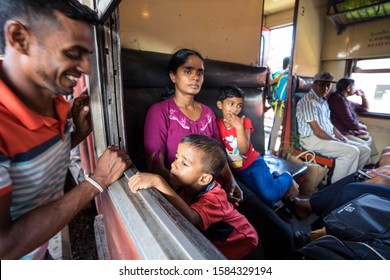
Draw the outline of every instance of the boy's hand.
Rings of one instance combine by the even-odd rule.
[[[244,124],[244,120],[245,116],[240,117],[236,115],[232,114],[228,114],[224,119],[224,121],[228,123],[233,127],[237,129],[238,129],[242,128],[243,130]]]
[[[162,180],[161,176],[155,174],[149,173],[137,172],[136,174],[129,178],[128,183],[129,188],[130,188],[133,193],[137,193],[139,189],[146,189],[154,187],[158,189],[161,181]]]
[[[299,185],[295,182],[297,181],[293,180],[292,184],[289,189],[286,193],[286,195],[285,199],[290,199],[288,200],[292,201],[298,196],[299,192]]]

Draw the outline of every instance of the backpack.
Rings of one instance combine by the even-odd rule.
[[[390,259],[390,200],[385,198],[370,194],[365,194],[357,198],[334,210],[324,218],[324,223],[328,235],[322,237],[311,242],[295,252],[294,257],[307,259],[328,260],[379,260]]]
[[[309,243],[291,255],[295,259],[325,260],[390,260],[390,247],[384,244],[372,242],[369,243],[352,241],[343,241],[332,235],[326,235]]]
[[[283,71],[277,76],[280,76],[279,80],[275,88],[274,88],[272,101],[274,102],[277,101],[286,101],[287,99],[287,87],[288,83],[289,73],[288,69],[287,69]]]
[[[374,241],[390,245],[390,200],[385,198],[370,194],[365,194],[334,210],[325,217],[324,218],[324,226],[326,227],[327,233],[336,237],[342,240],[357,241],[361,242]]]

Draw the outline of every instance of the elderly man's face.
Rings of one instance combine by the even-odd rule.
[[[330,82],[321,81],[317,81],[312,85],[313,89],[318,96],[321,97],[325,98],[330,94],[332,87],[332,83]]]

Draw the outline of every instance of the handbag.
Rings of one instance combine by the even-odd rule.
[[[301,195],[309,196],[318,190],[318,187],[327,174],[328,168],[324,166],[317,164],[315,160],[316,153],[313,151],[308,150],[303,152],[296,156],[288,153],[287,160],[300,164],[307,165],[307,171],[303,181],[300,185],[299,191]]]

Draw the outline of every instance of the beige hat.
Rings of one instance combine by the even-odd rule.
[[[314,82],[319,81],[335,83],[337,83],[337,82],[332,74],[328,72],[322,71],[318,73],[314,76]]]

